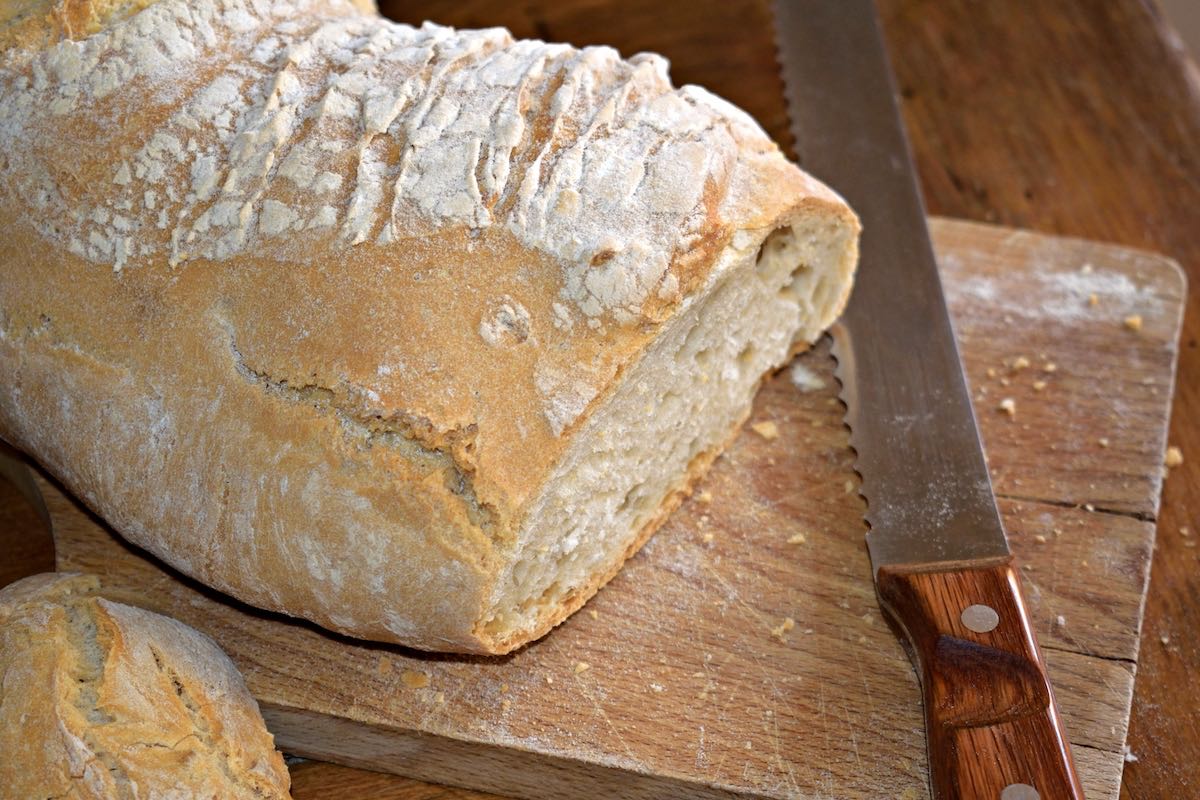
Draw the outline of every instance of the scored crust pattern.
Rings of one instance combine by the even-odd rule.
[[[0,145],[43,234],[83,258],[118,270],[163,261],[175,267],[197,259],[222,260],[250,251],[294,261],[304,250],[290,245],[305,234],[344,246],[391,242],[458,224],[476,230],[503,225],[525,246],[547,253],[563,263],[559,322],[570,325],[573,311],[592,319],[610,311],[620,323],[637,319],[648,299],[674,302],[686,288],[672,265],[678,256],[702,245],[726,197],[740,146],[771,151],[775,147],[746,114],[698,87],[671,88],[665,59],[645,53],[623,61],[614,49],[516,41],[503,29],[460,31],[428,23],[420,28],[394,24],[339,0],[266,4],[243,0],[164,0],[79,42],[67,38],[39,53],[10,49],[0,74]],[[110,173],[81,186],[67,165],[51,168],[31,141],[87,132],[101,145],[132,110],[126,97],[155,104],[164,121],[143,141],[118,135],[112,142],[121,156],[105,163]]]

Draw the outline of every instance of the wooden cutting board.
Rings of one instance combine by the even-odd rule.
[[[292,753],[523,797],[691,797],[916,798],[928,796],[919,690],[907,658],[877,610],[863,538],[862,508],[826,344],[821,344],[764,386],[751,421],[775,423],[777,437],[746,429],[682,509],[586,608],[544,639],[506,658],[431,655],[334,636],[300,622],[255,611],[197,585],[122,542],[52,483],[41,480],[53,521],[59,568],[98,572],[111,596],[176,616],[212,635],[241,667],[281,748]],[[1117,798],[1156,515],[1184,286],[1180,270],[1167,259],[1129,249],[937,219],[932,227],[1000,503],[1089,799]],[[997,409],[1004,397],[1016,401],[1012,416]]]

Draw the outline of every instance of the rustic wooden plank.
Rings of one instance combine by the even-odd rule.
[[[1110,658],[1136,662],[1139,650],[1138,613],[1146,585],[1154,535],[1154,524],[1125,516],[1034,502],[1002,499],[998,502],[1006,522],[1012,548],[1023,566],[1022,579],[1041,646]]]
[[[1178,265],[1158,255],[1131,250],[1096,250],[1095,243],[1067,238],[1046,239],[1028,232],[962,224],[939,232],[939,245],[947,254],[942,263],[962,345],[998,494],[1097,507],[1151,518],[1157,513],[1163,473],[1156,468],[1166,447],[1166,429],[1158,427],[1153,437],[1144,434],[1168,414],[1185,287]],[[1022,292],[1004,292],[999,284],[1011,271],[1026,276]],[[1003,397],[1015,400],[1016,413],[1010,416],[997,411]],[[1058,469],[1048,473],[1037,466],[1052,457]],[[1047,347],[1064,336],[1072,339],[1068,346]],[[1031,237],[1040,243],[1030,248]]]
[[[1063,718],[1073,744],[1119,756],[1126,737],[1129,705],[1133,687],[1134,665],[1123,661],[1114,661],[1064,650],[1047,649],[1044,654]],[[1120,758],[1110,758],[1116,764]],[[1088,797],[1097,796],[1089,791]]]
[[[100,572],[111,595],[178,616],[212,634],[239,664],[285,749],[514,794],[577,797],[580,779],[628,795],[873,797],[926,791],[917,685],[906,657],[878,613],[862,538],[861,507],[825,344],[765,385],[753,417],[775,421],[780,436],[770,440],[747,430],[717,464],[699,491],[593,601],[548,638],[505,658],[436,656],[331,636],[308,625],[247,609],[168,571],[117,540],[48,484],[61,567]],[[1159,303],[1148,304],[1141,333],[1076,315],[1045,319],[1035,350],[1062,364],[1067,380],[1022,399],[1017,419],[999,418],[986,397],[978,406],[993,468],[1009,467],[1030,499],[1004,499],[1002,506],[1030,592],[1031,610],[1048,648],[1047,660],[1073,740],[1095,754],[1080,773],[1092,798],[1114,797],[1111,775],[1119,773],[1153,525],[1131,515],[1076,508],[1080,486],[1149,487],[1160,457],[1141,446],[1099,448],[1091,458],[1018,457],[1033,439],[1005,435],[1036,419],[1052,430],[1081,407],[1100,420],[1119,403],[1128,410],[1129,442],[1161,441],[1166,397],[1138,389],[1140,381],[1117,381],[1102,393],[1084,370],[1066,370],[1090,350],[1094,368],[1108,374],[1111,360],[1130,360],[1161,386],[1169,386],[1173,344],[1166,332],[1179,313],[1172,268],[1100,246],[1088,245],[1094,274],[1144,280]],[[987,340],[994,317],[1063,259],[1066,270],[1078,269],[1076,246],[941,220],[932,228],[948,267],[949,292],[972,375],[1013,349]],[[996,311],[961,286],[980,276],[992,281]],[[1133,509],[1152,508],[1154,500],[1112,490]],[[976,239],[1005,243],[998,258]],[[428,676],[429,686],[411,689],[413,672]]]
[[[1077,770],[1082,780],[1086,798],[1103,797],[1116,797],[1119,793],[1122,779],[1123,761],[1114,760],[1106,751],[1085,747],[1077,747],[1073,753]]]
[[[328,800],[332,798],[369,798],[373,800],[493,800],[499,796],[446,786],[436,785],[394,775],[366,771],[325,762],[302,761],[288,765],[292,780],[292,795],[295,800]]]

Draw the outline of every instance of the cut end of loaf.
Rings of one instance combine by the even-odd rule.
[[[766,231],[738,235],[723,255],[706,290],[684,307],[626,374],[607,403],[584,424],[544,492],[533,505],[518,536],[516,555],[497,583],[489,616],[476,633],[491,652],[506,652],[546,633],[589,599],[647,539],[722,450],[749,414],[755,391],[765,375],[783,366],[797,345],[810,345],[839,313],[846,300],[857,253],[857,227],[848,213],[796,213]]]

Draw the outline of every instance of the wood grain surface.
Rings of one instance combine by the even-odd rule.
[[[931,786],[935,800],[972,800],[1003,797],[1004,793],[1035,787],[1040,800],[1083,800],[1069,745],[1011,556],[969,562],[937,569],[890,564],[879,567],[876,582],[881,608],[901,631],[916,663],[923,695]]]
[[[751,421],[774,423],[766,435],[747,428],[686,504],[606,589],[551,636],[506,658],[439,656],[350,640],[233,603],[171,572],[119,540],[49,483],[44,486],[63,568],[99,573],[110,596],[177,616],[214,636],[242,670],[282,748],[295,753],[525,797],[578,797],[586,785],[598,796],[919,797],[926,789],[920,696],[911,665],[878,612],[863,541],[862,509],[825,343],[765,385]],[[961,222],[937,221],[932,227],[1005,519],[1023,569],[1032,621],[1043,646],[1085,786],[1093,799],[1116,798],[1153,532],[1167,409],[1183,288],[1177,268],[1160,256]],[[996,410],[1001,396],[1014,399],[1015,416]],[[1137,332],[1122,324],[1134,312],[1143,319]]]

